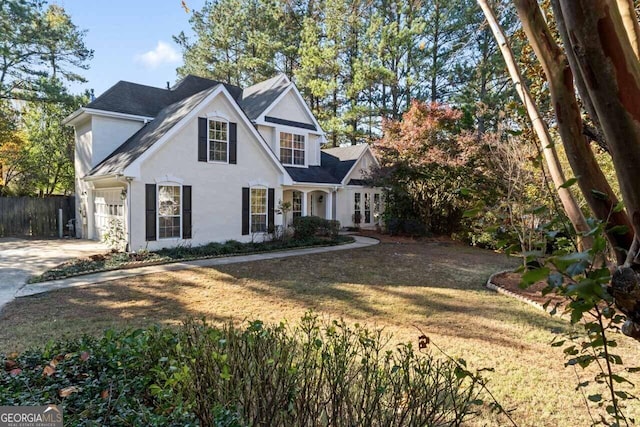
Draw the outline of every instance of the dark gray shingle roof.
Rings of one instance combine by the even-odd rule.
[[[367,146],[363,145],[325,149],[321,153],[321,166],[311,166],[307,168],[287,167],[285,168],[291,177],[295,182],[316,183],[330,183],[340,184],[350,170],[357,161]]]
[[[319,183],[332,184],[340,184],[341,180],[332,175],[330,171],[322,166],[310,166],[306,168],[290,167],[284,167],[295,182]]]
[[[120,81],[86,107],[96,109],[152,117],[156,118],[146,124],[87,174],[94,176],[122,173],[124,169],[149,148],[220,85],[223,85],[251,120],[257,118],[290,84],[287,80],[278,76],[243,90],[238,87],[194,76],[187,76],[169,90]],[[307,168],[285,167],[294,182],[340,184],[367,146],[357,146],[339,147],[322,150],[320,166],[311,166]]]
[[[249,87],[243,90],[242,94],[242,98],[238,103],[252,121],[257,119],[290,85],[286,79],[282,79],[282,74]]]
[[[124,169],[143,153],[184,117],[190,112],[211,93],[219,86],[216,85],[170,105],[161,110],[157,115],[155,119],[145,125],[105,159],[91,170],[88,175],[95,176],[122,173]]]
[[[170,89],[163,89],[124,81],[120,81],[106,91],[85,107],[87,108],[150,117],[156,117],[162,109],[168,106],[204,90],[222,84],[216,81],[189,75],[176,84]],[[242,95],[242,89],[232,85],[223,85],[237,101]]]

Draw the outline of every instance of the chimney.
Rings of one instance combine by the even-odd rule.
[[[90,89],[90,100],[91,102],[95,100],[95,98],[94,89],[92,89],[94,88]]]
[[[167,81],[166,86],[167,90],[170,90],[170,83],[171,82]]]

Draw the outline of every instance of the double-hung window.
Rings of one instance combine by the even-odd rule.
[[[229,143],[228,122],[214,119],[210,119],[208,122],[208,145],[209,161],[216,162],[228,162],[228,141]]]
[[[250,200],[251,212],[250,210],[251,228],[251,233],[262,232],[267,232],[267,188],[251,188]]]
[[[280,159],[283,164],[288,165],[305,166],[305,136],[286,132],[280,132]]]
[[[181,187],[173,185],[158,185],[158,224],[159,238],[179,238],[181,235]]]

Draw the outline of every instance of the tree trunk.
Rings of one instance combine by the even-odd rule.
[[[523,102],[538,138],[553,182],[566,214],[573,226],[579,237],[579,245],[582,249],[592,247],[593,239],[589,237],[580,238],[581,234],[588,232],[590,228],[577,202],[568,188],[560,188],[566,181],[560,162],[548,129],[537,108],[522,77],[513,53],[501,28],[498,23],[492,10],[488,4],[487,0],[477,0],[487,20],[501,51],[506,63],[511,78],[514,83],[517,92]]]
[[[628,36],[630,44],[637,58],[640,57],[640,27],[633,3],[633,0],[616,0],[623,24]]]
[[[561,0],[560,4],[570,39],[571,47],[575,53],[586,84],[603,129],[616,171],[622,194],[637,239],[640,234],[640,186],[637,175],[638,165],[640,165],[640,64],[629,39],[615,0],[604,0],[596,2],[589,0]],[[633,335],[633,331],[637,331],[640,324],[640,312],[627,310],[622,302],[628,300],[637,306],[640,294],[637,281],[627,284],[617,279],[624,275],[617,274],[612,281],[613,293],[617,305],[628,317],[630,323],[623,332]],[[636,252],[631,250],[627,265],[633,261]]]
[[[625,212],[614,212],[614,208],[619,202],[598,164],[587,140],[583,134],[583,124],[573,85],[573,76],[566,57],[553,38],[539,8],[537,0],[514,0],[518,14],[529,42],[542,66],[550,89],[551,100],[556,116],[558,129],[570,164],[583,195],[595,217],[607,224],[606,229],[624,224],[628,229],[628,233],[607,233],[607,237],[614,251],[618,264],[622,264],[626,258],[626,253],[633,241],[633,234],[631,224]]]
[[[608,152],[608,148],[606,144],[597,113],[587,90],[584,77],[578,66],[577,60],[573,51],[570,47],[569,37],[561,10],[559,0],[551,0],[551,4],[556,22],[557,28],[563,44],[565,48],[565,52],[569,65],[572,70],[575,84],[583,105],[595,127],[595,133],[589,137],[599,144],[602,149]]]

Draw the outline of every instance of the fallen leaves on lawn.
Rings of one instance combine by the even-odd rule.
[[[59,396],[63,398],[70,396],[70,395],[78,392],[79,390],[79,388],[75,386],[70,386],[59,390]]]

